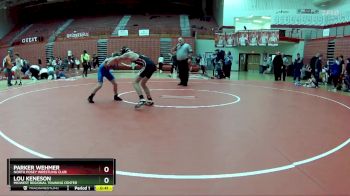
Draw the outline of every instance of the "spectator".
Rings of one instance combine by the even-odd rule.
[[[315,66],[315,70],[314,75],[316,82],[316,88],[318,88],[318,84],[320,81],[320,74],[322,70],[322,59],[323,55],[321,54],[316,61]]]
[[[29,70],[31,74],[31,79],[35,80],[39,80],[39,78],[40,66],[36,65],[31,65],[29,69]]]
[[[346,64],[345,73],[345,77],[344,81],[345,87],[344,91],[346,92],[350,92],[350,58],[348,58]]]
[[[233,59],[233,57],[230,51],[229,51],[227,55],[225,57],[224,66],[223,70],[225,78],[228,78],[229,80],[230,76],[231,70]]]
[[[285,55],[286,54],[282,54],[283,59],[282,74],[282,76],[284,82],[286,77],[289,64],[289,60],[288,59]]]
[[[79,59],[80,58],[74,58],[74,62],[78,70],[80,70],[80,63],[81,63]]]
[[[282,56],[280,52],[277,52],[277,54],[274,58],[272,64],[273,64],[275,79],[275,81],[277,81],[281,80],[281,69],[283,65],[283,61]]]
[[[81,60],[83,67],[83,75],[81,76],[85,77],[83,76],[87,77],[88,67],[89,69],[90,55],[86,52],[88,51],[84,50],[82,55],[81,56]]]
[[[311,74],[314,75],[315,71],[316,62],[320,55],[318,52],[315,56],[310,59],[310,65],[309,63],[311,70]]]
[[[203,75],[207,75],[206,68],[207,64],[206,63],[205,55],[201,56],[200,55],[200,60],[199,64],[201,68],[202,72]]]
[[[99,60],[97,55],[95,53],[93,56],[93,69],[97,69],[95,68],[99,66]]]
[[[338,84],[339,78],[341,73],[339,58],[337,57],[333,64],[330,67],[330,75],[332,79],[334,87],[333,90],[336,91]]]
[[[39,73],[40,79],[48,79],[48,75],[49,77],[48,73],[48,69],[44,67],[40,69]]]
[[[159,72],[162,73],[162,69],[164,62],[164,57],[162,55],[161,53],[158,59],[158,64]]]
[[[301,58],[299,53],[297,53],[297,57],[294,62],[293,69],[294,67],[294,78],[293,78],[295,85],[299,86],[300,84],[301,74],[301,70],[303,66],[303,59]]]

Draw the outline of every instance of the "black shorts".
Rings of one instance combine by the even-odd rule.
[[[157,69],[158,68],[154,65],[147,65],[141,69],[139,75],[142,78],[147,77],[149,80],[153,74]]]

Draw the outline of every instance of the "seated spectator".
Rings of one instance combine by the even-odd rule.
[[[317,82],[314,76],[312,74],[311,77],[304,85],[304,87],[313,88],[317,88]]]
[[[48,79],[54,80],[55,78],[55,71],[53,70],[55,70],[53,66],[49,66],[48,69],[48,74],[49,78]]]
[[[62,69],[58,70],[57,70],[56,74],[56,78],[59,79],[65,79],[68,77],[65,75],[65,71]]]
[[[31,65],[29,69],[29,70],[31,74],[31,79],[35,80],[39,80],[39,78],[40,66],[36,65]]]
[[[48,79],[48,69],[46,68],[41,68],[39,72],[40,79]]]

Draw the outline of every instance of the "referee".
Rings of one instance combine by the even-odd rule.
[[[189,73],[191,60],[192,50],[191,46],[187,43],[185,43],[183,38],[179,36],[178,40],[178,44],[173,48],[173,52],[176,52],[176,59],[179,73],[180,83],[177,85],[187,86],[188,81],[189,77]]]

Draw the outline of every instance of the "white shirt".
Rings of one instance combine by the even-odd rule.
[[[40,69],[41,68],[37,65],[32,65],[29,67],[35,69],[39,71]]]
[[[179,45],[178,43],[176,53],[176,57],[178,61],[184,60],[189,58],[190,53],[192,53],[192,49],[190,45],[186,43],[182,44],[184,45]]]
[[[20,58],[16,58],[15,61],[16,65],[18,68],[22,68],[23,66],[23,60]]]
[[[164,61],[164,57],[159,57],[158,59],[158,63],[163,63]]]
[[[43,74],[44,73],[48,73],[48,69],[46,68],[42,68],[39,73],[39,75]]]
[[[246,37],[243,36],[239,38],[240,44],[241,46],[245,46],[246,44]]]

